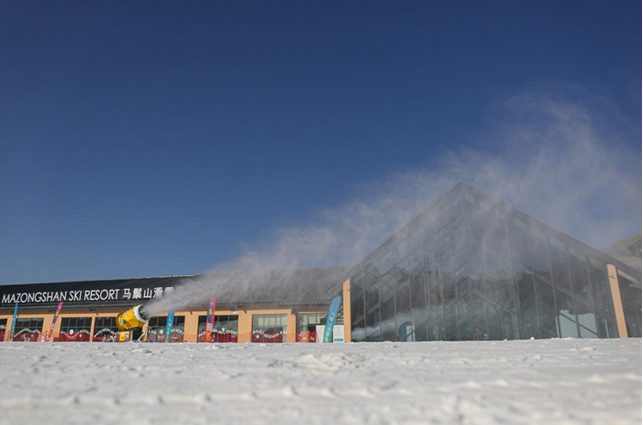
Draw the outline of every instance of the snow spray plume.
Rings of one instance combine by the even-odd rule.
[[[385,180],[360,188],[360,195],[341,206],[324,210],[307,223],[277,230],[271,240],[262,247],[246,250],[234,260],[217,265],[211,271],[180,286],[174,292],[148,304],[145,308],[151,315],[205,304],[212,295],[234,299],[237,294],[247,294],[277,280],[292,288],[295,270],[302,268],[356,264],[460,181],[468,184],[590,245],[604,247],[619,239],[640,232],[641,216],[641,163],[637,159],[641,154],[620,140],[624,131],[609,130],[593,121],[592,117],[605,115],[604,111],[591,113],[592,103],[553,99],[550,95],[540,92],[515,97],[500,105],[504,117],[489,138],[498,142],[484,144],[489,150],[464,149],[449,153],[428,169],[413,169],[397,173]],[[633,138],[640,140],[640,129],[635,129]]]

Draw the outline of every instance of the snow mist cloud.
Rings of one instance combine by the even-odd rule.
[[[624,139],[640,139],[640,129],[629,125],[604,104],[597,110],[595,102],[561,99],[547,93],[535,92],[514,97],[496,106],[502,117],[492,123],[493,131],[485,144],[477,143],[478,149],[467,148],[449,152],[429,167],[405,170],[363,187],[354,199],[342,205],[320,211],[315,217],[305,222],[276,230],[271,239],[245,249],[236,259],[217,265],[207,273],[183,285],[167,296],[149,303],[147,307],[149,314],[160,314],[173,308],[181,309],[204,304],[213,296],[230,296],[245,293],[275,278],[288,284],[294,269],[325,266],[354,265],[458,183],[463,182],[592,246],[600,248],[641,231],[641,171],[640,152],[624,143]],[[613,123],[606,127],[601,120]],[[613,122],[621,126],[615,130]]]

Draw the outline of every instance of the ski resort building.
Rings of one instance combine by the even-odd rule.
[[[641,337],[641,272],[640,239],[627,247],[634,254],[619,259],[588,246],[464,184],[459,184],[432,206],[355,267],[345,267],[299,270],[290,275],[286,283],[277,272],[267,283],[241,295],[217,297],[214,342],[315,342],[319,340],[318,330],[325,325],[329,303],[337,296],[342,297],[337,323],[345,333],[335,338],[347,342],[374,341],[491,340],[568,337],[583,338]],[[152,278],[50,283],[0,286],[0,340],[35,340],[50,329],[58,302],[63,301],[64,307],[54,327],[54,339],[60,341],[118,341],[115,316],[128,308],[158,298],[195,277],[189,276]],[[185,311],[177,311],[170,335],[165,335],[167,316],[152,317],[145,328],[148,341],[201,342],[205,333],[206,305]],[[13,331],[15,303],[19,306]]]
[[[116,315],[138,304],[144,304],[173,290],[198,276],[175,276],[150,278],[48,283],[0,286],[0,341],[37,341],[40,335],[49,332],[58,302],[63,301],[64,306],[56,323],[53,336],[55,341],[119,341],[119,333],[116,323]],[[323,325],[329,303],[322,292],[349,270],[345,268],[302,269],[289,274],[287,283],[274,278],[240,296],[218,296],[215,316],[213,342],[251,342],[274,343],[303,341],[316,342],[317,326]],[[144,328],[149,342],[204,342],[207,307],[206,303],[193,309],[175,312],[175,318],[169,337],[166,333],[167,315],[152,317]],[[18,313],[13,334],[11,330],[13,315],[16,303],[18,303]],[[344,319],[340,318],[338,324],[342,324]]]
[[[627,265],[463,184],[459,184],[435,204],[359,264],[329,291],[339,293],[342,287],[350,287],[350,311],[343,314],[351,318],[346,330],[354,341],[496,340],[564,337],[591,338],[641,337],[641,260],[633,248],[632,262]]]

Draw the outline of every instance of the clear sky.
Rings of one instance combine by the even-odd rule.
[[[368,182],[405,167],[424,166],[448,149],[475,144],[485,127],[489,107],[495,100],[543,84],[573,85],[608,100],[626,120],[636,123],[632,138],[625,140],[640,152],[641,94],[641,2],[552,1],[548,2],[306,2],[290,1],[168,2],[156,1],[50,2],[6,0],[0,4],[0,284],[13,283],[193,274],[235,254],[243,241],[251,243],[268,230],[349,198],[352,185]]]

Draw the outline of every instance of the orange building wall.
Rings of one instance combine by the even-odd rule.
[[[272,308],[249,306],[238,310],[227,307],[219,308],[215,311],[215,316],[221,316],[238,315],[238,342],[252,342],[252,315],[279,314],[287,314],[287,329],[286,342],[296,342],[296,313],[322,313],[327,311],[323,308],[307,308],[303,309],[281,308]],[[54,337],[59,339],[62,320],[63,318],[86,317],[92,317],[90,340],[92,342],[95,329],[95,318],[100,317],[113,317],[124,311],[120,309],[109,309],[101,310],[77,309],[65,311],[63,306],[54,330]],[[207,316],[207,310],[177,311],[174,316],[185,316],[184,331],[184,342],[197,342],[199,316]],[[22,312],[18,310],[18,318],[43,318],[43,327],[41,331],[45,334],[49,331],[54,315],[54,310],[30,311]],[[0,319],[7,319],[4,341],[9,341],[12,324],[13,312],[0,312]],[[147,325],[142,329],[146,331]]]

